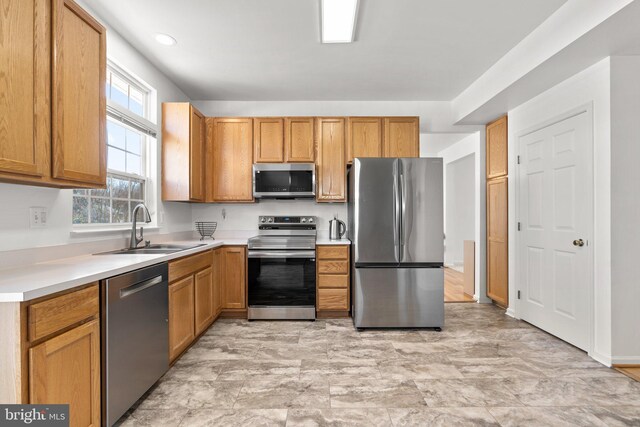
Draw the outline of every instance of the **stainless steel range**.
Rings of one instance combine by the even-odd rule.
[[[258,235],[248,240],[248,320],[265,319],[290,319],[311,320],[315,319],[316,285],[316,260],[315,248],[317,219],[313,216],[259,216]]]

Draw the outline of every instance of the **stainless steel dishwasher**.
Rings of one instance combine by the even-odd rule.
[[[111,426],[165,373],[169,367],[168,344],[168,267],[166,262],[107,279],[101,282],[102,323],[102,425]]]

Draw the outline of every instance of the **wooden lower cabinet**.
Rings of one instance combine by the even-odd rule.
[[[214,319],[214,288],[212,268],[208,268],[195,275],[195,334],[198,335],[208,328]]]
[[[170,285],[169,286],[169,357],[172,361],[187,348],[193,341],[195,337],[194,314],[194,280],[193,276],[189,276]]]
[[[0,402],[7,404],[69,404],[70,426],[101,426],[101,357],[99,289],[98,283],[92,283],[85,286],[25,302],[0,302],[0,384]]]
[[[100,321],[96,319],[68,331],[60,335],[45,341],[29,350],[30,404],[69,404],[69,426],[93,426],[98,427],[100,423],[100,366]]]
[[[317,261],[316,269],[317,273],[316,281],[317,287],[317,317],[344,317],[348,316],[350,308],[350,287],[349,246],[345,245],[327,245],[325,246],[318,246],[316,251]]]
[[[230,246],[224,247],[222,252],[224,269],[223,296],[223,309],[237,309],[246,310],[246,286],[247,274],[246,247],[242,246]]]
[[[489,180],[487,185],[487,296],[503,307],[508,307],[508,180],[505,176]]]
[[[222,310],[222,295],[223,273],[224,272],[223,265],[223,248],[218,248],[213,250],[212,268],[213,272],[213,300],[214,318],[217,318],[220,314]]]

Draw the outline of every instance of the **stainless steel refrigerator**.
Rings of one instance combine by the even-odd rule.
[[[352,242],[352,311],[355,328],[410,327],[424,327],[439,328],[444,325],[444,284],[443,167],[442,158],[355,158],[348,176],[348,223],[349,237]]]

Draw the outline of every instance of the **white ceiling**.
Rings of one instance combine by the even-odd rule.
[[[320,44],[319,0],[84,0],[87,4],[179,86],[191,99],[242,100],[451,100],[563,4],[567,0],[360,0],[355,43],[327,45]],[[178,44],[172,47],[160,46],[152,37],[160,31],[177,38]]]

